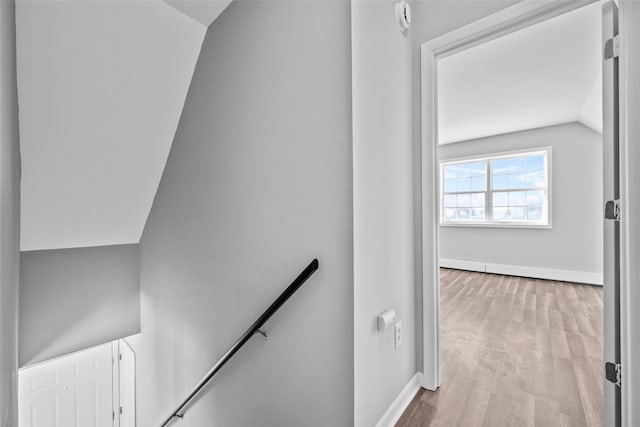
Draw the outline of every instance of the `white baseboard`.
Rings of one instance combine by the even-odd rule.
[[[384,413],[378,422],[374,427],[393,427],[399,419],[414,397],[420,387],[420,377],[421,373],[417,372],[410,380],[400,393],[394,400]]]
[[[463,270],[472,271],[482,272],[486,272],[486,264],[481,262],[467,261],[463,260],[445,259],[440,259],[440,267],[447,268]]]
[[[559,269],[545,268],[481,262],[449,259],[440,259],[440,267],[465,270],[517,276],[571,282],[598,285],[603,286],[603,274],[601,273],[579,271]]]

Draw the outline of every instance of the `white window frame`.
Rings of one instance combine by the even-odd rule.
[[[487,154],[450,159],[439,160],[439,196],[438,200],[439,208],[439,225],[445,227],[526,228],[533,228],[552,229],[552,223],[552,154],[552,146],[544,146],[519,150]],[[546,220],[536,222],[528,221],[494,221],[486,218],[492,218],[493,202],[493,179],[492,160],[528,156],[537,154],[545,154],[546,161],[544,166],[546,195]],[[444,221],[444,167],[460,163],[480,162],[485,161],[487,165],[487,180],[485,204],[485,221]],[[531,189],[520,189],[514,188],[506,191],[531,191]]]

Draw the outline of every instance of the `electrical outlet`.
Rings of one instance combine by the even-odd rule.
[[[396,349],[400,347],[402,345],[403,341],[403,330],[402,323],[403,322],[399,321],[395,323],[395,347]]]

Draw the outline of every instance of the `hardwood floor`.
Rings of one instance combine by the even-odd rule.
[[[442,376],[441,387],[435,392],[420,390],[397,423],[395,427],[434,426],[601,426],[603,411],[603,295],[601,287],[446,269],[441,269],[441,346]]]

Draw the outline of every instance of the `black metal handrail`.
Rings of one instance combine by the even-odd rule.
[[[160,425],[164,427],[171,423],[176,418],[182,418],[187,408],[199,393],[208,383],[212,378],[241,347],[257,332],[264,334],[260,329],[281,306],[294,294],[319,267],[318,259],[314,259],[266,310],[251,326],[216,363],[198,383],[172,414]]]

